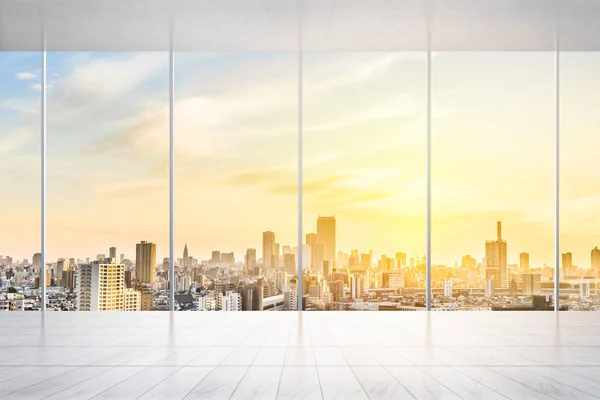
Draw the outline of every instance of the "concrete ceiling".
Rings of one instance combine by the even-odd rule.
[[[169,49],[171,34],[175,51],[298,51],[300,41],[304,51],[422,51],[427,49],[427,25],[431,27],[431,47],[433,51],[554,51],[558,25],[560,49],[567,51],[600,51],[600,0],[0,0],[0,51],[40,51],[44,30],[48,51],[163,51]]]

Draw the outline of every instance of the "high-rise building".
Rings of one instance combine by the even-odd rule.
[[[278,267],[275,265],[271,265],[272,259],[274,252],[275,237],[275,233],[270,231],[265,231],[267,232],[263,232],[262,249],[263,269],[268,270]]]
[[[580,285],[579,290],[580,288],[579,294],[581,299],[589,298],[591,295],[591,283],[588,281],[584,281],[580,283]]]
[[[531,296],[536,295],[541,293],[541,274],[525,273],[521,275],[522,288],[521,291],[522,295],[527,296]]]
[[[147,284],[154,284],[156,277],[156,245],[149,242],[143,241],[136,245],[136,278],[137,282]]]
[[[317,225],[317,240],[325,243],[325,259],[336,261],[336,221],[335,216],[318,216]]]
[[[520,252],[519,258],[520,262],[519,267],[521,270],[529,270],[530,266],[529,261],[529,253],[523,252],[521,254]]]
[[[282,253],[283,255],[288,254],[293,254],[292,247],[288,245],[284,245],[283,247],[282,245]]]
[[[76,289],[77,299],[77,309],[81,311],[135,311],[141,309],[141,300],[140,293],[132,289],[125,289],[125,266],[122,264],[103,264],[95,262],[91,264],[81,264],[78,268]]]
[[[123,263],[125,259],[125,255],[122,253],[121,255],[120,253],[119,263],[123,264],[121,263]]]
[[[284,288],[283,292],[284,296],[284,310],[296,311],[298,308],[298,293],[297,288],[295,284],[291,282],[289,287]]]
[[[600,267],[600,249],[597,248],[599,247],[595,247],[591,252],[591,265],[592,273],[594,277],[599,277]]]
[[[219,264],[221,261],[221,255],[220,251],[212,251],[211,259],[211,263],[214,264]]]
[[[228,252],[230,253],[221,253],[221,262],[225,264],[231,265],[235,264],[235,257],[233,252]]]
[[[186,267],[188,268],[191,266],[190,263],[188,248],[187,243],[184,245],[183,256],[183,267],[186,268]]]
[[[358,299],[363,297],[364,293],[364,278],[362,274],[354,274],[351,278],[351,288],[350,286],[352,300]]]
[[[381,275],[381,287],[385,288],[396,289],[400,289],[404,287],[404,274],[399,271],[384,271]]]
[[[448,298],[452,298],[453,296],[453,283],[451,279],[444,279],[444,297]]]
[[[231,291],[222,296],[221,302],[221,311],[242,311],[242,297],[238,292]]]
[[[572,257],[572,253],[568,252],[562,254],[562,273],[563,277],[572,275],[573,271]]]
[[[164,257],[163,259],[162,266],[162,270],[168,272],[170,268],[170,258],[168,257]]]
[[[295,274],[296,272],[296,256],[293,254],[285,254],[283,255],[284,259],[284,271],[289,274]]]
[[[310,246],[311,251],[310,260],[310,267],[312,271],[314,271],[318,269],[321,264],[316,263],[315,256],[316,247],[317,239],[317,234],[315,233],[308,233],[310,234],[306,234],[306,244]]]
[[[332,272],[333,266],[333,262],[330,260],[323,260],[322,263],[322,273],[323,279],[328,280],[330,280]]]
[[[397,252],[396,255],[396,261],[398,268],[400,268],[406,266],[406,253],[401,252]]]
[[[486,278],[494,277],[493,283],[494,288],[508,288],[507,250],[507,242],[501,239],[501,222],[497,221],[497,240],[490,240],[486,241],[485,246],[486,272]]]
[[[117,263],[117,251],[116,247],[110,247],[109,250],[109,257],[113,263]]]
[[[249,274],[254,274],[256,273],[255,269],[257,265],[257,262],[256,249],[250,248],[248,248],[246,252],[245,259],[245,275],[246,279]]]
[[[42,258],[41,253],[35,253],[33,256],[32,265],[36,268],[41,268],[42,266]]]
[[[287,285],[287,276],[288,274],[284,271],[276,271],[275,274],[275,287],[278,291],[282,292],[283,288]]]
[[[55,282],[57,286],[66,286],[64,281],[63,283],[63,278],[64,272],[68,270],[69,269],[68,262],[67,260],[60,258],[57,262],[57,268],[56,273]]]

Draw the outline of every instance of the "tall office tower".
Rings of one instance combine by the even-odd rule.
[[[119,260],[120,258],[119,263],[123,263],[125,259],[125,255],[122,253],[121,253],[119,258]]]
[[[311,247],[310,266],[311,270],[316,270],[321,265],[317,263],[316,264],[315,255],[317,239],[317,234],[315,233],[308,233],[310,234],[306,234],[306,243]]]
[[[591,252],[591,263],[592,273],[594,277],[600,277],[599,273],[600,271],[600,249],[597,248],[599,247],[595,247]]]
[[[57,262],[57,269],[56,278],[55,282],[56,286],[66,286],[64,281],[63,283],[63,273],[69,269],[68,263],[69,262],[64,259],[59,259]]]
[[[271,265],[272,259],[274,252],[275,237],[275,233],[270,231],[265,231],[267,232],[263,232],[262,250],[263,267],[265,271],[278,267],[275,265]]]
[[[245,271],[246,279],[249,274],[255,275],[255,269],[257,265],[257,262],[256,249],[250,248],[248,248],[246,252],[245,259]]]
[[[453,283],[451,279],[444,279],[444,297],[448,298],[452,298],[453,296]]]
[[[156,245],[149,242],[143,241],[136,245],[136,268],[135,273],[137,282],[147,284],[154,284],[156,277]]]
[[[463,268],[472,268],[476,267],[476,259],[474,258],[470,255],[466,255],[462,257],[462,264],[461,264]]]
[[[330,260],[323,260],[322,263],[322,275],[324,280],[330,280],[332,272],[333,264],[334,263]]]
[[[406,266],[406,253],[398,252],[396,254],[396,261],[398,268],[400,268]]]
[[[283,255],[284,259],[284,271],[289,274],[295,274],[296,272],[296,256],[293,254],[285,254]]]
[[[117,251],[116,247],[110,247],[109,250],[109,257],[113,263],[117,263]]]
[[[362,297],[364,293],[364,279],[363,275],[359,274],[353,274],[351,280],[351,296],[352,300],[358,299]]]
[[[169,257],[164,257],[162,263],[162,271],[164,271],[168,272],[170,268],[170,261]]]
[[[370,253],[365,253],[361,254],[361,264],[364,269],[367,270],[371,268],[372,260],[372,252],[368,252]]]
[[[211,263],[213,264],[217,264],[221,262],[221,255],[220,251],[212,251],[211,259]]]
[[[187,244],[184,245],[183,258],[183,268],[190,267],[190,261],[189,257]]]
[[[33,256],[33,260],[32,262],[34,267],[37,268],[41,268],[42,264],[42,260],[41,253],[35,253]]]
[[[325,259],[336,261],[336,223],[335,216],[330,216],[326,217],[318,216],[317,225],[317,240],[325,243]]]
[[[140,304],[141,300],[140,293],[131,289],[125,289],[125,266],[122,264],[109,264],[94,263],[79,265],[78,269],[76,289],[77,299],[77,309],[81,311],[129,311],[140,310]]]
[[[572,257],[572,253],[568,252],[562,254],[562,275],[563,277],[572,275],[573,271]]]
[[[529,253],[523,252],[519,255],[520,262],[519,267],[522,270],[529,270],[530,266],[529,261]]]
[[[486,270],[486,278],[494,277],[494,283],[493,281],[494,288],[508,288],[507,250],[507,242],[501,239],[501,222],[497,221],[497,240],[488,240],[485,244]]]
[[[541,293],[541,274],[534,274],[526,273],[521,275],[522,289],[522,295],[529,296],[537,295]]]
[[[231,265],[235,264],[235,257],[233,252],[229,252],[231,253],[221,253],[221,261],[222,263]]]

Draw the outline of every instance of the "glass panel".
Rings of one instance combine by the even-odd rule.
[[[169,138],[168,119],[168,54],[146,52],[140,53],[48,53],[47,146],[47,238],[48,260],[55,287],[51,288],[56,301],[51,307],[69,310],[168,310],[167,274],[163,259],[168,256],[169,210],[168,171],[165,167],[168,161]]]
[[[598,115],[600,86],[600,52],[565,52],[560,55],[560,206],[561,285],[560,287],[561,305],[570,310],[600,310],[600,294],[598,290],[600,275],[600,242],[598,235],[600,224],[600,198],[598,194],[600,179],[597,172],[598,157],[597,150],[600,143],[600,115]]]
[[[41,96],[40,77],[41,55],[37,52],[0,52],[0,186],[2,190],[0,198],[1,225],[0,234],[0,311],[39,310],[41,303],[41,291],[39,287],[41,265],[41,211],[40,198],[41,194],[40,149],[40,106]]]
[[[541,52],[529,53],[436,53],[433,58],[432,115],[432,217],[433,306],[437,310],[549,310],[553,308],[553,273],[554,197],[553,54]]]
[[[289,53],[176,53],[176,86],[175,125],[176,156],[175,165],[175,219],[177,256],[176,267],[176,310],[271,310],[294,309],[296,272],[293,252],[297,242],[297,54]]]
[[[303,225],[306,247],[303,293],[308,310],[415,310],[424,308],[426,226],[425,121],[425,55],[421,53],[310,53],[305,55],[304,76],[304,136]]]

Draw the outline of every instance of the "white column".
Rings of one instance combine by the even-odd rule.
[[[41,71],[40,75],[41,83],[41,141],[41,252],[40,286],[41,288],[41,311],[46,312],[46,251],[46,162],[46,76],[46,51],[45,34],[43,34],[42,42],[41,61]]]
[[[554,125],[555,152],[554,156],[555,168],[555,191],[554,195],[555,211],[554,240],[554,265],[555,269],[554,274],[554,310],[559,312],[560,306],[559,302],[560,270],[561,259],[560,246],[560,195],[559,191],[560,187],[560,170],[559,166],[560,150],[560,106],[560,97],[559,88],[560,84],[559,69],[560,54],[559,49],[559,38],[558,29],[555,40],[554,69],[554,103],[555,107],[554,111],[555,117]]]
[[[171,41],[169,53],[169,147],[169,195],[169,209],[170,233],[169,240],[170,244],[169,255],[169,295],[170,299],[169,304],[169,310],[174,312],[175,294],[175,220],[174,210],[175,206],[174,201],[174,169],[175,167],[174,152],[174,66],[173,35],[171,31]]]
[[[432,277],[431,272],[431,229],[432,225],[431,220],[431,193],[432,189],[431,176],[431,34],[429,20],[429,10],[427,10],[428,15],[427,32],[426,78],[426,181],[427,185],[426,204],[426,307],[427,311],[431,311],[432,290],[431,281]]]
[[[303,59],[301,9],[298,9],[298,98],[298,169],[297,186],[298,198],[297,202],[298,206],[298,252],[298,263],[297,267],[298,277],[297,293],[298,299],[297,303],[298,307],[298,311],[302,311],[303,294],[302,270],[303,256],[302,258],[303,240],[303,152]]]

